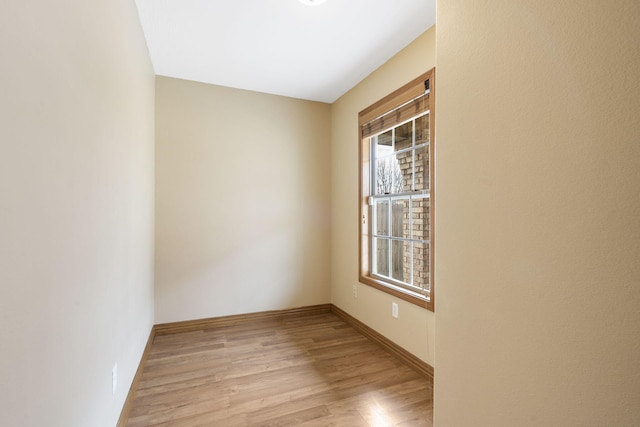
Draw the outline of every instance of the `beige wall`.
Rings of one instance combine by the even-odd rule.
[[[336,305],[428,363],[434,366],[434,339],[435,317],[434,313],[405,302],[368,286],[360,284],[358,280],[358,127],[358,112],[435,66],[435,27],[425,33],[334,103],[331,110],[332,148],[331,154],[332,174],[332,243],[331,247],[332,273],[332,302]],[[399,317],[395,320],[391,315],[391,302],[399,303]],[[357,298],[353,298],[352,289],[355,284],[357,288]]]
[[[153,74],[133,1],[91,1],[70,0],[53,2],[12,1],[0,4],[0,190],[0,423],[7,426],[114,427],[153,323]],[[111,369],[118,362],[119,384],[115,397],[111,391]]]
[[[638,78],[640,67],[640,3],[635,0],[598,1],[493,1],[457,0],[438,2],[437,178],[438,182],[436,272],[438,306],[435,399],[435,421],[437,426],[640,426],[640,86]]]
[[[330,290],[330,105],[162,77],[158,77],[156,99],[156,322],[160,323],[328,303]]]

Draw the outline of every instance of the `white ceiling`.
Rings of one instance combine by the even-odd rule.
[[[312,6],[303,5],[299,0],[136,0],[142,25],[156,74],[166,76],[267,93],[325,102],[333,102],[435,23],[435,0],[328,0],[323,4]]]

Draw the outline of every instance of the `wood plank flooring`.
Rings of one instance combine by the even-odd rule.
[[[140,382],[134,396],[127,426],[272,426],[432,426],[432,380],[417,373],[367,339],[332,313],[321,313],[254,321],[193,332],[156,336],[150,349]]]

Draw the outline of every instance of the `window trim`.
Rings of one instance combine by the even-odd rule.
[[[359,214],[358,219],[359,281],[396,297],[435,312],[435,273],[434,269],[435,251],[435,149],[435,67],[428,71],[360,112],[358,120],[359,174]],[[390,281],[380,279],[371,272],[369,210],[369,196],[371,192],[371,178],[370,149],[369,136],[363,137],[363,126],[384,115],[399,108],[414,99],[425,93],[425,85],[428,85],[429,93],[429,182],[430,215],[429,276],[430,289],[428,298],[423,297],[420,293],[395,285]]]

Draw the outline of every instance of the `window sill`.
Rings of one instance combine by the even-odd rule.
[[[402,288],[394,286],[386,282],[370,276],[364,276],[360,275],[359,282],[377,289],[381,291],[408,302],[431,311],[435,311],[435,309],[432,298],[427,298],[421,295]]]

